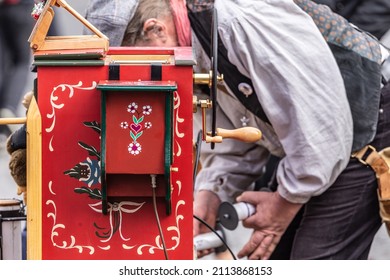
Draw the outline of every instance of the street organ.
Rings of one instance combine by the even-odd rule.
[[[37,75],[34,85],[34,96],[27,113],[27,202],[27,259],[58,259],[194,259],[193,222],[193,114],[199,106],[204,116],[215,100],[197,100],[193,95],[193,83],[202,83],[216,89],[217,77],[215,69],[206,74],[193,74],[195,62],[191,47],[162,48],[110,47],[107,37],[93,26],[62,0],[47,0],[29,40],[34,56],[33,62]],[[64,8],[96,34],[89,36],[46,36],[54,15],[53,5]],[[212,129],[211,136],[206,135],[206,123],[203,127],[203,140],[210,142],[221,142],[223,137],[243,139],[250,134],[256,139],[262,135],[257,130],[252,133]]]

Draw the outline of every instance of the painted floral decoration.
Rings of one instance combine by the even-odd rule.
[[[133,141],[128,145],[128,152],[133,155],[139,155],[142,150],[142,146],[137,140],[141,137],[143,133],[146,129],[150,129],[152,127],[152,123],[148,121],[144,122],[146,117],[152,114],[152,108],[149,104],[142,107],[142,111],[140,111],[138,104],[132,101],[127,107],[127,112],[132,115],[132,121],[130,124],[126,121],[121,122],[120,125],[121,129],[130,130],[130,136]]]

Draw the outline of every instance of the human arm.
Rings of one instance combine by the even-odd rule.
[[[217,143],[214,149],[210,149],[210,144],[206,143],[202,143],[201,148],[201,154],[200,158],[202,167],[197,175],[195,183],[195,201],[197,192],[206,191],[213,192],[219,199],[219,201],[225,201],[234,202],[236,197],[246,190],[252,190],[253,182],[261,176],[262,170],[268,159],[269,153],[265,148],[256,143],[246,143],[230,139],[224,139],[222,143]],[[233,112],[238,114],[231,121],[222,110],[218,106],[217,111],[217,126],[229,129],[234,129],[235,127],[232,121],[239,121],[240,114],[239,113],[241,108],[226,101],[227,96],[221,97],[221,103],[234,109]],[[201,122],[199,115],[195,115],[195,126]]]
[[[311,18],[292,2],[280,0],[271,4],[260,1],[246,1],[245,8],[238,5],[234,7],[236,17],[222,22],[219,29],[222,40],[228,51],[229,60],[245,75],[251,78],[259,100],[283,147],[285,156],[281,161],[277,171],[278,189],[281,196],[294,203],[305,203],[313,196],[320,195],[331,185],[346,165],[350,156],[352,140],[352,120],[342,78],[335,60],[329,48]],[[228,7],[217,1],[219,13],[229,13]]]
[[[264,141],[263,139],[256,143],[245,143],[237,140],[229,139],[224,139],[222,143],[216,143],[214,149],[207,143],[202,143],[200,159],[202,164],[202,168],[197,176],[195,184],[195,191],[204,190],[209,190],[215,192],[219,197],[221,201],[228,201],[233,202],[238,195],[243,191],[248,189],[251,185],[261,174],[263,166],[265,165],[269,156],[269,151],[261,145]],[[246,108],[224,87],[218,87],[218,101],[216,109],[216,127],[230,130],[242,127],[242,122],[239,120],[246,114],[249,119],[248,126],[259,128],[262,132],[266,129],[262,127],[256,121],[254,116],[248,112]],[[202,49],[195,36],[192,44],[197,63],[195,67],[195,72],[203,73],[210,69],[210,61]],[[194,136],[202,127],[202,117],[199,111],[194,117]],[[206,129],[210,131],[211,117],[211,110],[206,110]],[[199,90],[195,92],[199,99],[210,98]]]
[[[350,156],[352,140],[352,120],[342,78],[336,63],[330,50],[311,18],[292,3],[287,1],[279,0],[271,4],[261,1],[247,1],[242,9],[240,4],[234,7],[235,17],[222,22],[219,29],[222,40],[228,51],[229,60],[245,75],[251,78],[258,98],[282,145],[285,155],[278,166],[277,173],[278,188],[276,193],[244,193],[239,200],[254,203],[258,213],[244,221],[244,225],[253,228],[254,232],[249,241],[239,253],[240,257],[247,256],[252,259],[268,259],[287,227],[304,203],[314,196],[320,195],[327,190],[347,164]],[[228,14],[228,8],[220,2],[218,12]]]
[[[207,223],[208,226],[215,228],[218,208],[221,202],[218,196],[214,192],[206,190],[197,191],[194,198],[194,215],[195,217],[193,221],[193,231],[194,229],[193,235],[196,236],[210,231],[206,225],[205,226],[203,222]],[[213,252],[213,249],[207,249],[209,250],[198,251],[196,255],[200,258]]]
[[[202,168],[195,181],[194,208],[194,215],[206,221],[211,227],[215,227],[215,223],[218,209],[221,201],[226,201],[234,202],[235,197],[240,194],[245,190],[251,190],[253,185],[252,183],[262,174],[262,169],[268,158],[269,152],[258,143],[254,144],[243,143],[239,141],[235,140],[224,139],[222,143],[217,143],[214,150],[210,150],[210,144],[204,142],[201,144],[202,150],[201,156],[202,164]],[[220,92],[219,104],[226,108],[234,109],[230,115],[231,119],[227,118],[226,114],[218,106],[217,117],[217,126],[229,129],[231,129],[241,124],[239,120],[245,112],[245,109],[235,100],[228,96],[226,92]],[[194,236],[209,231],[209,229],[202,225],[198,220],[194,219]],[[201,120],[199,115],[195,115],[195,128],[194,133],[196,136],[201,124]],[[198,257],[201,257],[212,252],[212,250],[198,252]],[[207,127],[211,123],[207,118]]]
[[[265,260],[269,258],[278,244],[284,232],[303,205],[299,203],[292,203],[281,197],[278,192],[263,192],[245,192],[237,198],[237,202],[246,202],[256,206],[256,212],[254,214],[243,221],[243,226],[254,230],[251,235],[250,239],[238,253],[239,258],[247,257],[252,260],[256,260],[260,259]]]

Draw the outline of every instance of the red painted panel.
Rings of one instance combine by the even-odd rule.
[[[101,214],[100,151],[100,92],[95,88],[98,81],[108,79],[108,66],[76,67],[38,66],[38,103],[42,118],[42,224],[42,259],[164,259],[149,186],[145,186],[145,192],[139,196],[131,196],[110,205],[108,215]],[[174,131],[173,147],[174,151],[173,164],[179,171],[172,174],[171,186],[172,198],[172,215],[165,215],[164,190],[158,189],[158,210],[170,259],[192,259],[193,255],[192,218],[192,67],[176,66],[163,66],[162,79],[176,81],[179,89],[174,94]],[[150,67],[146,65],[139,66],[123,65],[121,69],[120,80],[150,80]],[[121,192],[120,188],[127,185],[127,178],[120,178],[113,183],[119,186],[115,191]],[[154,105],[154,97],[149,100],[139,100],[143,102]],[[126,149],[122,155],[128,156]]]
[[[107,92],[106,97],[106,173],[131,174],[164,174],[164,147],[165,125],[165,92]]]

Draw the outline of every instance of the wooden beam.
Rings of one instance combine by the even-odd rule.
[[[27,117],[27,229],[28,227],[27,236],[27,259],[32,260],[42,260],[42,136],[41,115],[37,104],[35,98],[32,98]]]
[[[29,38],[30,46],[34,52],[44,50],[68,50],[75,49],[73,50],[86,49],[102,49],[107,52],[109,45],[109,39],[75,10],[64,0],[50,0],[52,1],[47,1],[40,16],[39,17]],[[90,35],[68,36],[64,37],[58,36],[47,36],[47,34],[54,18],[55,13],[52,7],[54,5],[60,8],[64,8],[74,17],[95,34],[91,36]]]
[[[0,118],[0,125],[9,125],[18,124],[22,124],[26,123],[26,117],[23,117],[19,118]]]

